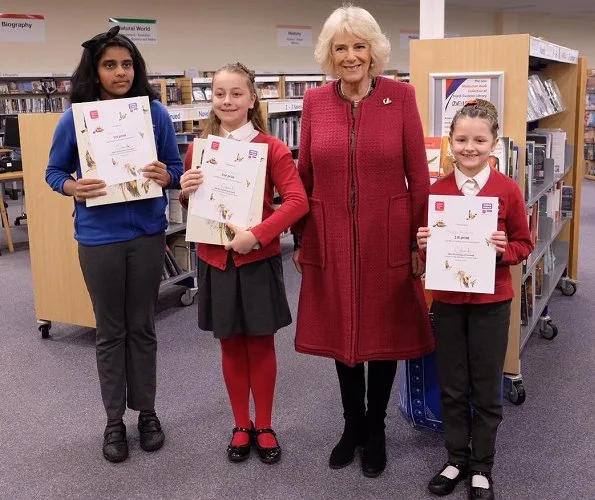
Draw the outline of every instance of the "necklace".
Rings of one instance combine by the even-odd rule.
[[[350,99],[343,91],[342,86],[342,82],[343,81],[339,80],[339,89],[341,96],[345,99],[351,101],[356,107],[361,101],[361,100],[368,96],[370,94],[372,87],[373,79],[370,78],[368,88],[366,92],[363,96],[362,98],[355,100],[357,99]]]

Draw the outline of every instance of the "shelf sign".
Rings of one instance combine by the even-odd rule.
[[[288,25],[277,25],[277,42],[278,46],[312,46],[312,26]]]
[[[109,28],[119,24],[120,28],[120,33],[126,36],[136,43],[155,44],[157,43],[157,29],[156,20],[144,19],[116,18],[109,18]]]
[[[17,43],[26,42],[41,43],[45,42],[45,19],[43,15],[21,14],[0,14],[0,43],[9,43],[13,42]]]
[[[278,101],[272,100],[268,102],[268,110],[269,114],[279,113],[290,112],[302,111],[303,107],[303,99],[297,99],[295,100],[290,100],[284,101],[280,100]]]

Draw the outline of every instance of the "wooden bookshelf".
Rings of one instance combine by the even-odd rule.
[[[562,248],[565,244],[569,251],[565,257],[570,278],[578,279],[578,233],[580,217],[580,188],[583,175],[583,122],[585,95],[585,59],[576,57],[576,52],[538,40],[528,35],[491,36],[412,41],[410,48],[410,80],[416,89],[417,100],[426,135],[428,135],[430,110],[429,82],[431,73],[451,73],[504,72],[503,136],[511,137],[519,148],[519,186],[524,193],[525,146],[527,129],[528,80],[530,63],[535,63],[538,59],[544,75],[557,81],[567,110],[539,121],[539,127],[561,128],[567,132],[567,141],[575,147],[570,167],[564,181],[574,187],[573,218],[556,236],[555,240]],[[505,364],[505,373],[515,378],[515,387],[522,386],[520,356],[521,348],[521,301],[522,269],[519,265],[512,268],[515,297],[512,304],[508,349]],[[533,311],[540,316],[542,311]]]

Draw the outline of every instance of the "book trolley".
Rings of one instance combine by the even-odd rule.
[[[45,181],[45,172],[54,131],[61,115],[54,113],[19,114],[19,124],[22,153],[24,181],[27,193],[28,228],[35,309],[38,327],[43,338],[47,338],[53,321],[94,328],[95,320],[91,303],[79,264],[77,244],[74,238],[73,199],[53,192]],[[161,281],[160,292],[177,284],[186,288],[179,299],[183,305],[190,305],[196,292],[196,269],[192,268],[171,276]],[[185,230],[185,224],[171,224],[166,233],[171,234]]]
[[[526,192],[527,213],[537,209],[540,198],[563,184],[573,193],[563,217],[553,217],[539,213],[539,228],[533,252],[524,264],[511,268],[515,297],[512,303],[508,348],[504,369],[504,393],[513,404],[523,404],[526,396],[521,370],[520,353],[534,330],[538,329],[544,338],[553,339],[559,331],[547,312],[547,305],[552,294],[559,290],[565,295],[573,295],[576,291],[576,281],[578,277],[578,234],[579,230],[581,181],[584,173],[583,160],[584,118],[586,81],[586,62],[577,52],[525,34],[412,41],[410,49],[410,72],[426,136],[432,136],[430,118],[435,112],[440,114],[440,109],[430,109],[430,81],[433,74],[450,74],[503,73],[501,135],[510,137],[518,147],[518,169],[517,180],[522,192]],[[532,178],[526,179],[526,134],[537,127],[566,131],[565,163],[555,173],[553,161],[545,161],[545,175],[541,185],[525,186]],[[565,108],[547,116],[534,116],[529,114],[529,76],[538,74],[557,83]],[[551,266],[546,273],[537,269],[546,254],[550,257]],[[540,297],[534,296],[537,272],[541,272]]]

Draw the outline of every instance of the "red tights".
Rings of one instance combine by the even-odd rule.
[[[236,426],[250,428],[251,424],[249,405],[250,390],[254,401],[255,415],[255,429],[271,427],[272,411],[277,369],[274,339],[274,335],[256,336],[235,335],[231,338],[221,340],[222,356],[222,371],[229,396]],[[258,440],[260,445],[264,447],[273,447],[277,445],[275,438],[270,433],[259,434]],[[234,435],[232,444],[236,446],[248,444],[249,436],[245,433],[239,432]]]

